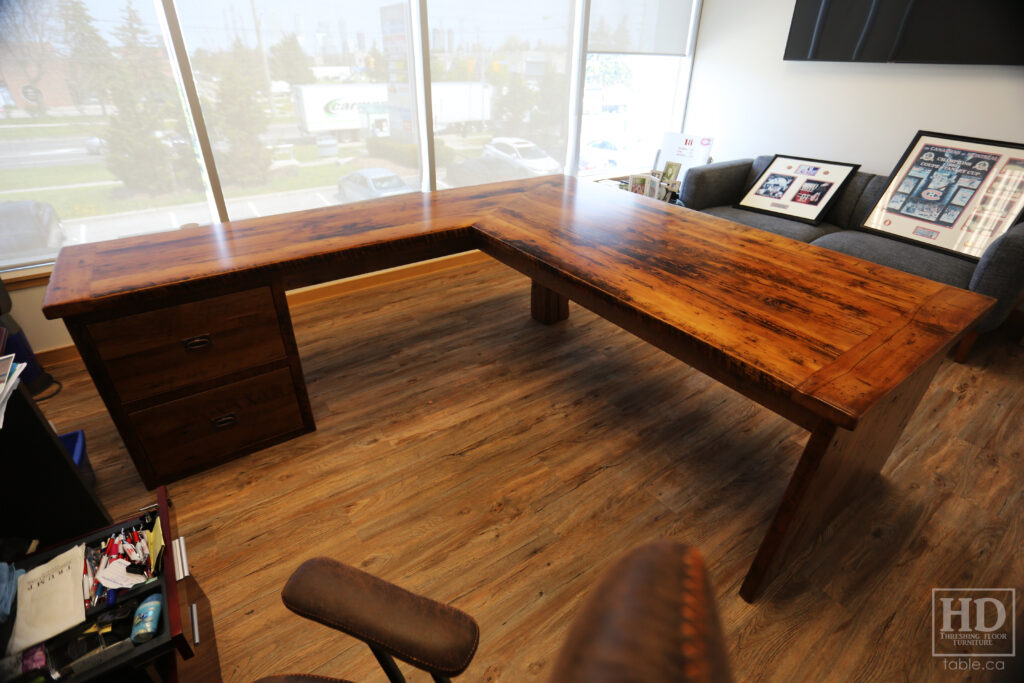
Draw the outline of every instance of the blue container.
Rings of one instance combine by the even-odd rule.
[[[151,640],[156,634],[159,628],[159,622],[163,599],[161,593],[156,593],[143,600],[135,612],[130,637],[132,643],[139,644]]]
[[[95,483],[95,474],[87,457],[85,436],[83,430],[77,430],[58,437],[74,463],[78,468],[89,487],[94,487]]]

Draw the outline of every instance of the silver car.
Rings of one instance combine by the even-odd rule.
[[[508,137],[495,137],[490,142],[485,144],[482,151],[482,157],[500,158],[510,161],[527,173],[535,176],[562,173],[562,167],[560,163],[551,157],[531,141],[520,138]]]
[[[356,171],[338,180],[338,194],[343,201],[350,202],[382,197],[411,192],[415,189],[408,186],[402,178],[393,171],[383,168],[370,168]]]

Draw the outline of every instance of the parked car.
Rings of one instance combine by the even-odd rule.
[[[154,132],[155,137],[166,147],[173,150],[182,150],[191,152],[192,148],[190,141],[175,131],[160,130]]]
[[[617,167],[623,154],[622,148],[615,143],[607,140],[592,140],[581,147],[579,166],[581,171],[588,171],[595,172],[613,169]]]
[[[482,157],[461,163],[448,165],[445,178],[446,182],[452,186],[466,186],[526,178],[532,175],[520,165],[511,160],[499,157]]]
[[[356,171],[338,180],[338,193],[343,201],[358,201],[368,199],[384,197],[413,191],[398,174],[388,169],[382,168],[370,168]]]
[[[541,175],[556,174],[562,171],[562,165],[547,154],[534,143],[521,138],[505,137],[496,137],[483,146],[483,157],[492,157],[505,159],[511,161],[532,175]]]
[[[85,144],[87,153],[90,155],[101,155],[106,153],[107,149],[107,143],[105,139],[97,136],[86,138]]]

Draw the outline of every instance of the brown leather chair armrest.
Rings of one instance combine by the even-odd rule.
[[[475,653],[479,638],[479,627],[473,618],[461,611],[430,599],[419,596],[367,573],[322,556],[306,561],[291,575],[282,593],[283,604],[298,614],[339,630],[385,651],[394,657],[432,674],[454,677],[463,672]]]
[[[641,546],[617,561],[603,576],[576,617],[549,680],[564,683],[582,682],[599,683],[642,681],[646,683],[669,682],[731,682],[717,611],[703,562],[697,550],[678,543],[663,541]]]

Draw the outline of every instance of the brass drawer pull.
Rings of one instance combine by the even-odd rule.
[[[202,334],[183,340],[182,343],[186,351],[195,351],[210,347],[212,344],[211,334]]]
[[[230,413],[211,419],[211,423],[215,428],[220,429],[228,428],[237,424],[237,418],[235,414]]]

